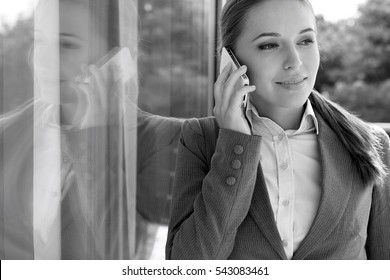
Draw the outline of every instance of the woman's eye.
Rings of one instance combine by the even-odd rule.
[[[277,48],[279,45],[275,43],[267,43],[269,44],[260,45],[259,48],[261,50],[271,50]]]
[[[71,50],[80,48],[80,45],[76,43],[68,41],[60,41],[60,47],[66,49],[71,49]]]
[[[297,44],[299,45],[304,46],[312,46],[310,45],[314,44],[315,41],[311,39],[306,39],[301,41]]]

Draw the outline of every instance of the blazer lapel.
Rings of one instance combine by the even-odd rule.
[[[257,178],[255,187],[250,208],[249,213],[255,222],[274,249],[281,257],[283,259],[287,259],[276,224],[269,197],[261,166],[259,163],[257,174]]]
[[[301,243],[298,249],[294,252],[293,259],[304,259],[309,254],[316,249],[317,246],[323,242],[336,226],[344,212],[350,196],[352,185],[354,171],[352,159],[339,139],[333,131],[317,113],[317,117],[319,124],[319,137],[318,135],[319,148],[322,164],[322,192],[318,210],[312,225],[307,235]]]

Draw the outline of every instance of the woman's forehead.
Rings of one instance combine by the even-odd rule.
[[[310,7],[303,2],[298,0],[271,0],[260,4],[250,10],[246,16],[243,32],[265,32],[298,33],[303,29],[310,28],[315,29],[315,17]]]
[[[79,2],[67,1],[60,1],[64,3],[60,3],[59,22],[60,26],[59,27],[60,31],[64,31],[71,32],[76,34],[81,33],[85,36],[88,34],[86,34],[89,30],[90,26],[90,18],[89,11],[85,5]]]

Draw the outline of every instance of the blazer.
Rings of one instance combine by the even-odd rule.
[[[261,136],[246,135],[235,131],[219,128],[215,119],[211,117],[202,119],[192,119],[183,123],[174,186],[172,207],[166,247],[166,259],[287,259],[273,214],[260,162]],[[322,167],[322,190],[320,202],[315,218],[307,235],[293,254],[293,259],[390,259],[390,176],[387,177],[384,185],[364,185],[349,153],[328,124],[321,117],[317,116],[319,124],[318,141]],[[382,141],[382,160],[390,167],[390,157],[389,138],[382,129],[379,133]]]

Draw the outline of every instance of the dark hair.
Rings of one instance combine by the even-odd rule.
[[[349,152],[355,164],[357,169],[365,183],[373,183],[382,184],[388,171],[381,159],[380,149],[381,149],[379,130],[368,124],[346,110],[339,105],[327,99],[314,90],[313,90],[309,98],[314,108],[328,124],[333,130]]]
[[[340,106],[322,96],[317,91],[313,90],[309,97],[314,109],[327,123],[333,130],[349,152],[364,183],[371,184],[382,184],[387,173],[387,169],[381,159],[380,149],[381,147],[379,134],[379,130],[375,129],[370,125],[352,114]],[[237,40],[244,27],[246,14],[254,7],[271,0],[228,0],[223,9],[220,20],[220,25],[221,39],[220,43],[221,47],[229,47],[234,49]],[[301,2],[306,5],[313,11],[311,4],[308,0],[295,0]]]

